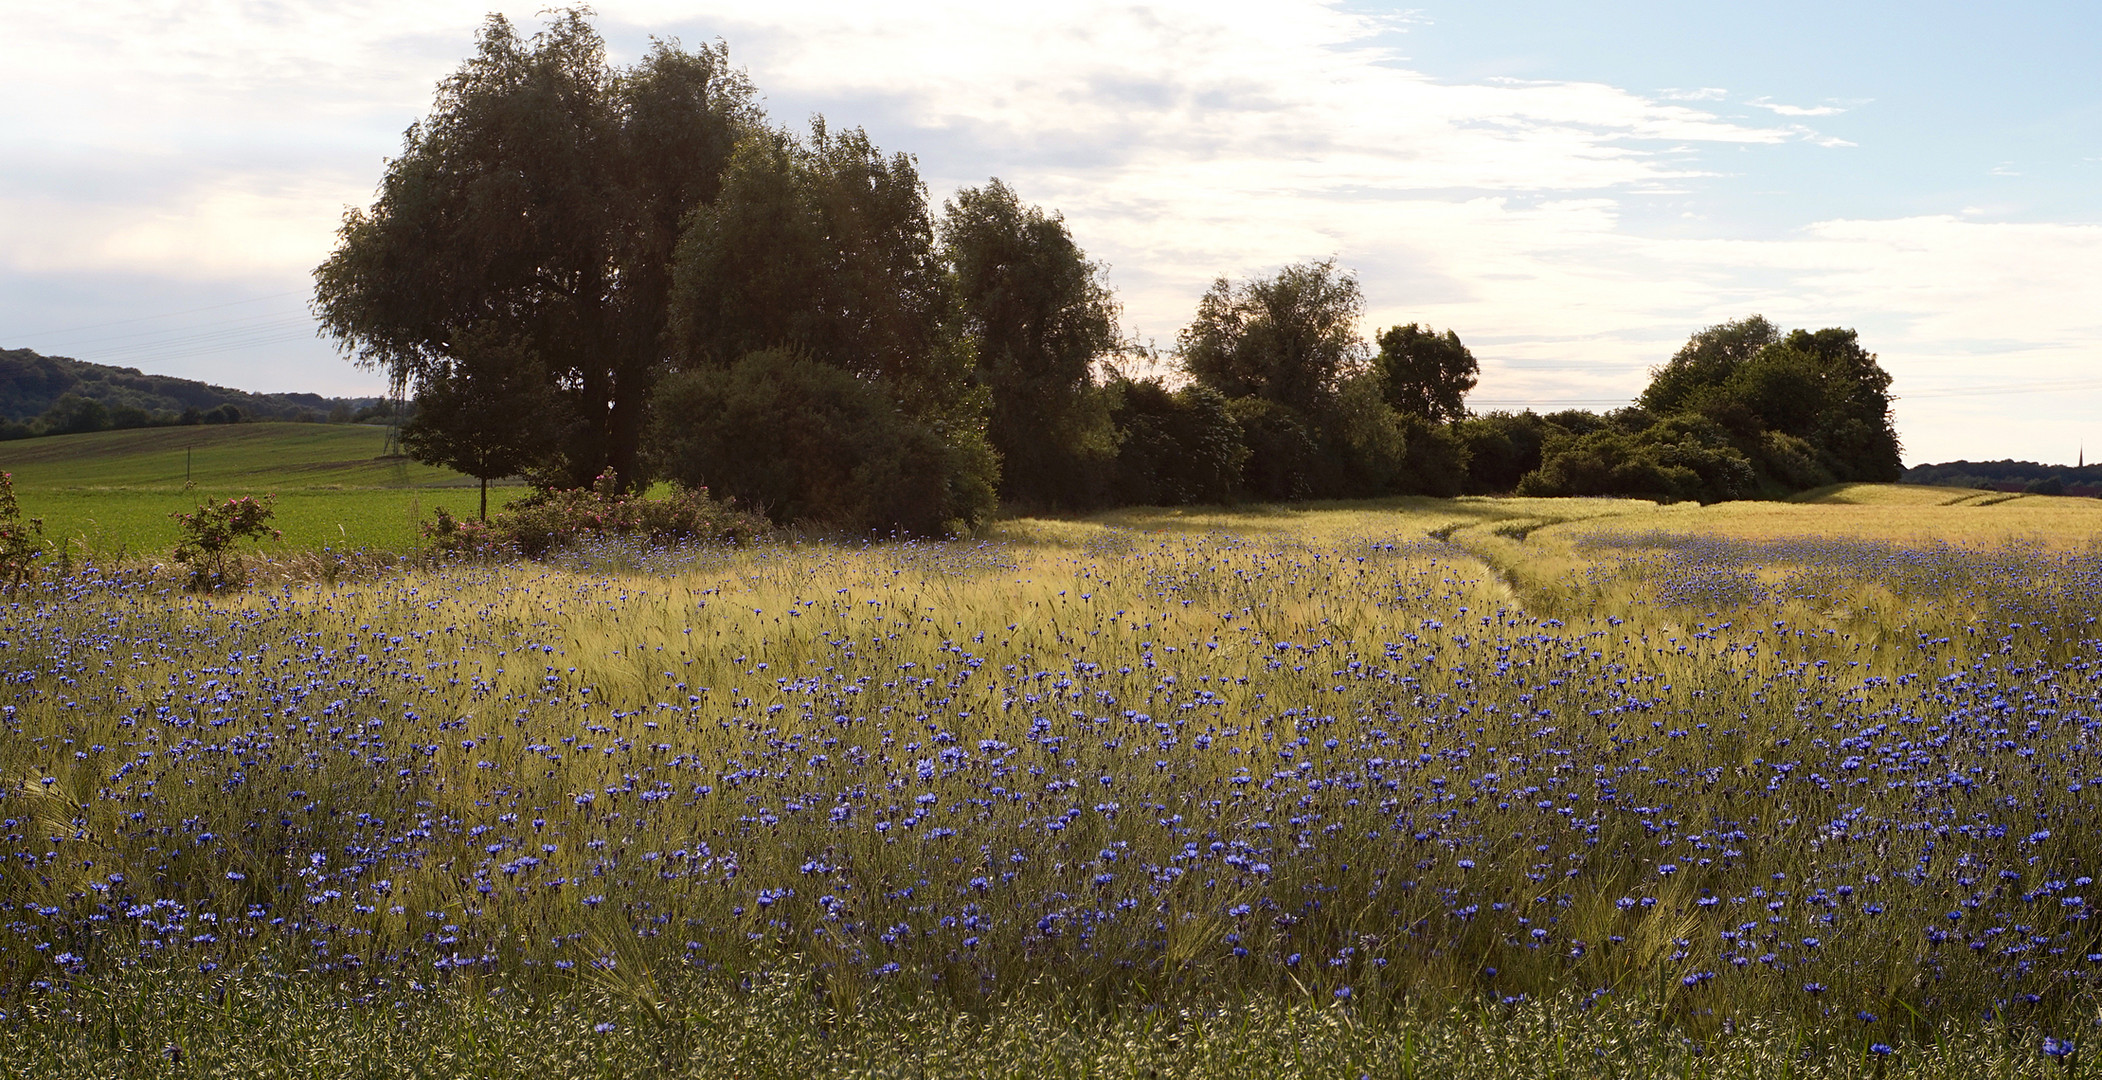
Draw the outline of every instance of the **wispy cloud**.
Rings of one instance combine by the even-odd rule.
[[[1765,97],[1750,99],[1746,104],[1752,107],[1765,109],[1784,117],[1799,118],[1820,117],[1838,115],[1847,111],[1845,107],[1834,104],[1811,106],[1801,106],[1776,103]]]

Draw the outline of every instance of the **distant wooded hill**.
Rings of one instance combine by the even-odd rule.
[[[379,398],[334,398],[308,393],[253,393],[170,376],[146,374],[134,368],[110,366],[16,349],[0,351],[0,439],[124,428],[266,420],[354,422],[387,413],[387,401]]]
[[[2091,466],[2068,466],[2009,460],[1978,462],[1960,460],[1945,463],[1916,465],[1904,471],[1900,483],[1980,488],[2005,491],[2102,497],[2102,464]]]

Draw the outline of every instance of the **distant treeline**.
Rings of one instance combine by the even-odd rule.
[[[383,398],[330,398],[308,393],[257,394],[169,376],[145,374],[139,370],[42,355],[27,349],[0,350],[0,440],[116,429],[265,420],[355,422],[389,414],[390,404]]]
[[[1842,480],[1895,480],[1901,470],[1884,372],[1849,329],[1785,332],[1756,316],[1704,329],[1659,369],[1636,406],[1608,413],[1470,415],[1465,405],[1479,366],[1456,332],[1409,323],[1363,338],[1358,280],[1329,260],[1211,286],[1165,357],[1121,340],[1117,302],[1058,215],[1027,204],[997,178],[932,208],[911,156],[881,152],[863,132],[814,121],[806,135],[771,126],[721,43],[692,52],[664,40],[631,67],[612,67],[584,12],[560,11],[530,40],[492,15],[472,59],[441,85],[433,108],[387,165],[375,204],[345,216],[334,253],[316,272],[316,313],[345,352],[416,395],[403,441],[413,455],[483,478],[524,473],[544,487],[582,488],[610,471],[625,488],[663,477],[735,497],[783,522],[927,534],[971,528],[999,507],[1078,509],[1115,505],[1504,492],[1715,500],[1774,495]]]
[[[1907,469],[1901,478],[1902,483],[1974,488],[1999,491],[2102,497],[2102,466],[2068,466],[2009,460],[1978,462],[1960,460],[1938,464],[1923,464]]]

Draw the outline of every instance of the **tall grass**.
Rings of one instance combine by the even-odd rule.
[[[49,1038],[9,1053],[96,1056],[125,1039],[263,1046],[250,997],[291,1002],[290,1032],[413,1056],[488,1035],[555,1069],[568,1039],[639,1032],[682,1015],[688,1042],[619,1034],[620,1054],[677,1046],[665,1069],[689,1069],[733,1029],[765,1042],[816,1017],[840,1072],[900,1059],[903,1020],[1013,1069],[1017,1032],[1069,1028],[1072,1054],[1192,1071],[1277,1063],[1311,1031],[1382,1069],[1420,1053],[1487,1076],[1549,1029],[1588,1052],[1664,1062],[1672,1045],[1833,1070],[1959,1059],[2002,1071],[2039,1063],[2043,1036],[2075,1038],[2096,1018],[2090,741],[2096,712],[2093,557],[1941,550],[1916,574],[1899,548],[1861,556],[1884,577],[1768,580],[1780,555],[1649,537],[1561,554],[1552,574],[1494,573],[1452,544],[1345,537],[1261,538],[1048,528],[1038,542],[581,551],[560,566],[449,566],[200,598],[147,571],[85,572],[10,596],[0,626],[6,705],[0,1012]],[[1585,608],[1539,604],[1553,574],[1590,575]],[[1759,587],[1687,593],[1701,572]],[[1849,607],[1854,586],[1891,599]]]

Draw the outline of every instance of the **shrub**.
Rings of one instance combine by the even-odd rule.
[[[236,587],[246,580],[244,566],[236,543],[241,540],[280,539],[281,533],[267,524],[274,514],[274,496],[266,495],[261,501],[249,496],[231,498],[222,503],[204,502],[195,512],[170,514],[177,522],[180,538],[172,557],[189,568],[188,587],[194,590],[213,591]]]
[[[1818,448],[1803,439],[1778,431],[1766,431],[1759,436],[1754,464],[1762,474],[1779,487],[1781,493],[1806,490],[1834,483],[1837,477],[1821,460]]]
[[[1541,417],[1529,411],[1523,413],[1493,412],[1459,421],[1451,430],[1466,452],[1467,471],[1465,489],[1468,494],[1503,494],[1513,491],[1524,476],[1539,467],[1543,448],[1549,436],[1560,431]]]
[[[994,489],[999,463],[979,425],[931,422],[904,413],[878,381],[777,349],[751,353],[728,368],[692,370],[668,378],[658,392],[651,440],[657,465],[668,476],[691,487],[708,486],[764,511],[773,522],[861,532],[896,530],[921,537],[966,532],[990,516],[997,503]]]
[[[1750,463],[1716,424],[1698,417],[1680,416],[1664,418],[1634,434],[1604,427],[1582,436],[1557,438],[1547,446],[1541,467],[1521,480],[1516,493],[1526,496],[1629,496],[1667,502],[1693,500],[1709,503],[1743,497],[1752,491],[1757,481]]]
[[[23,519],[14,491],[11,473],[0,472],[0,587],[12,588],[27,581],[35,572],[35,563],[43,554],[41,538],[43,522],[40,518]]]
[[[1222,394],[1198,384],[1171,391],[1161,381],[1119,379],[1109,387],[1114,401],[1111,414],[1120,440],[1115,465],[1114,496],[1121,503],[1155,505],[1226,502],[1233,496],[1249,453],[1240,427]]]
[[[1399,414],[1406,441],[1406,465],[1399,484],[1400,493],[1450,498],[1464,494],[1469,473],[1469,449],[1451,425],[1408,414]]]
[[[495,557],[514,552],[518,549],[495,524],[480,520],[455,518],[445,506],[441,505],[435,509],[434,520],[421,524],[421,531],[428,551],[444,555],[480,558]]]
[[[445,550],[492,555],[511,547],[531,558],[548,551],[611,535],[641,535],[653,540],[706,540],[747,542],[765,531],[764,520],[711,498],[706,488],[679,487],[665,499],[649,499],[620,492],[617,476],[610,470],[600,475],[592,487],[537,492],[510,504],[484,530],[464,521],[445,525],[446,514],[425,530]]]
[[[1249,454],[1242,473],[1242,483],[1249,494],[1260,501],[1297,501],[1329,495],[1337,489],[1337,464],[1322,452],[1320,433],[1295,409],[1257,397],[1242,397],[1230,401],[1231,415],[1241,428]]]

